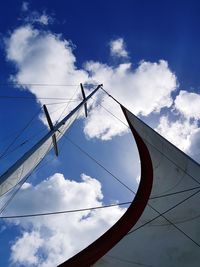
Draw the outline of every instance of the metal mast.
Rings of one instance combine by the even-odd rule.
[[[86,103],[97,91],[101,86],[102,88],[102,84],[101,84],[97,86],[95,90],[86,97],[85,98],[85,94],[83,94],[83,99],[81,103],[77,105],[74,109],[59,122],[54,126],[52,125],[51,124],[50,131],[40,140],[29,150],[19,159],[0,177],[0,185],[6,181],[9,177],[11,175],[23,164],[26,160],[44,144],[48,139],[52,137],[54,141],[55,134],[60,128],[62,126],[79,110],[82,106],[85,106],[86,108]],[[57,143],[53,142],[54,146],[54,150],[56,144]],[[83,87],[81,83],[81,90],[83,90]],[[48,114],[45,111],[46,115]]]

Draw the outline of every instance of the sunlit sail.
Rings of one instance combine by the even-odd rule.
[[[141,266],[156,267],[175,267],[179,266],[184,267],[189,266],[198,267],[200,260],[200,212],[199,208],[200,192],[200,165],[193,160],[161,136],[126,109],[125,107],[121,106],[137,145],[140,156],[141,166],[141,178],[139,187],[136,195],[132,203],[120,220],[97,240],[82,251],[59,266],[72,266],[118,267]]]

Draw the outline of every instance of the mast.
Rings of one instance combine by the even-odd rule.
[[[59,122],[55,125],[56,126],[51,127],[50,131],[42,138],[29,150],[19,159],[0,177],[0,186],[19,168],[35,153],[38,149],[42,147],[48,139],[54,136],[55,136],[55,134],[76,112],[83,106],[85,106],[86,102],[95,94],[102,85],[103,84],[101,84],[97,86],[95,90],[86,97],[83,98],[82,102],[77,105],[74,109]],[[11,184],[9,190],[17,184],[17,183],[23,179],[23,177],[19,179],[18,180],[15,184],[15,185]],[[30,172],[32,169],[33,168],[30,168]],[[81,88],[82,90],[82,85]],[[25,175],[26,176],[28,173]]]

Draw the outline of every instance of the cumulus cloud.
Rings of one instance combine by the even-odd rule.
[[[51,97],[71,99],[72,97],[77,98],[79,94],[80,90],[76,90],[77,86],[55,86],[58,85],[73,85],[86,82],[88,77],[87,73],[83,70],[76,69],[75,63],[76,59],[72,52],[73,48],[72,44],[70,42],[63,39],[58,35],[52,34],[46,31],[42,31],[34,28],[30,24],[16,29],[6,41],[7,60],[14,62],[17,68],[17,74],[11,78],[12,80],[20,84],[28,84],[21,87],[28,90],[36,96],[37,100],[40,104],[47,104],[53,100],[42,100],[39,98]],[[54,112],[59,107],[55,106],[48,107],[52,113],[52,118],[54,122],[58,119],[61,112]],[[65,111],[66,113],[72,108],[74,103],[71,103]],[[39,84],[48,84],[49,86],[42,86]],[[32,84],[37,84],[39,85],[30,85]]]
[[[35,266],[46,267],[55,266],[76,253],[85,247],[98,237],[116,222],[122,215],[125,210],[117,206],[112,208],[93,211],[86,211],[64,215],[20,219],[11,222],[21,227],[21,234],[13,243],[11,247],[11,260],[13,264],[18,264],[21,266]],[[57,173],[35,186],[29,184],[23,187],[11,205],[9,209],[9,213],[28,213],[44,211],[44,207],[48,211],[76,209],[103,205],[103,195],[101,189],[101,185],[97,180],[82,173],[80,182],[73,181],[65,178],[62,174]]]
[[[153,112],[159,112],[164,107],[170,107],[172,104],[172,99],[171,94],[177,87],[176,77],[170,70],[166,61],[162,60],[157,63],[154,63],[142,61],[136,69],[131,69],[131,63],[125,63],[115,67],[111,67],[105,64],[102,64],[98,62],[87,62],[85,68],[90,74],[90,76],[95,82],[102,81],[105,89],[125,106],[136,115],[140,114],[146,116]],[[104,140],[110,140],[113,136],[122,134],[127,131],[127,127],[122,123],[107,112],[104,107],[116,116],[122,121],[124,121],[123,116],[118,105],[113,101],[107,99],[108,97],[104,96],[101,103],[103,107],[98,105],[89,115],[88,119],[85,123],[85,133],[90,137],[99,137]],[[97,124],[99,120],[101,123]]]
[[[180,118],[175,121],[170,121],[168,117],[163,115],[160,119],[159,125],[156,129],[160,134],[166,138],[171,142],[182,150],[186,152],[190,150],[189,149],[191,144],[191,138],[198,128],[198,126],[196,122],[191,123],[189,120],[185,119],[180,119]]]
[[[121,110],[120,106],[111,99],[107,97],[103,96],[101,101],[94,104],[84,125],[84,132],[88,138],[97,138],[103,140],[109,140],[113,138],[114,136],[119,135],[119,136],[124,134],[124,133],[128,132],[127,122],[125,120]]]
[[[119,39],[113,40],[110,42],[110,51],[112,56],[113,56],[119,57],[126,58],[128,57],[128,53],[125,48],[125,44],[123,39],[121,38],[117,38]]]
[[[64,98],[79,97],[79,93],[75,91],[75,87],[55,86],[57,85],[87,83],[103,83],[106,90],[130,110],[137,115],[147,116],[153,112],[158,112],[164,107],[170,108],[173,102],[171,94],[177,87],[177,80],[175,75],[170,69],[167,62],[163,60],[156,62],[141,61],[134,69],[130,61],[116,66],[111,66],[97,62],[87,61],[81,69],[76,68],[76,60],[73,50],[73,44],[59,35],[35,28],[31,23],[36,19],[45,24],[49,23],[47,17],[41,18],[41,15],[37,15],[25,25],[14,30],[6,41],[7,59],[16,65],[16,75],[12,76],[12,80],[20,84],[22,88],[28,90],[35,95],[37,100],[40,105],[44,104],[42,97],[60,97]],[[123,214],[124,210],[116,206],[115,208],[96,211],[84,212],[56,217],[46,217],[16,220],[15,224],[19,225],[22,229],[21,235],[16,239],[11,248],[11,262],[26,266],[32,265],[41,266],[54,266],[79,251],[112,225]],[[100,183],[95,179],[83,174],[80,182],[65,180],[62,174],[55,175],[35,186],[27,183],[22,187],[21,192],[10,207],[10,212],[17,213],[19,206],[21,212],[38,212],[42,202],[49,211],[96,206],[101,206],[103,202],[103,196]],[[161,118],[157,130],[175,144],[185,151],[198,154],[199,140],[199,131],[197,122],[187,118],[200,118],[197,109],[193,107],[193,112],[189,113],[189,98],[194,99],[194,95],[181,91],[175,102],[175,108],[186,117],[172,122],[165,116]],[[109,140],[118,135],[122,135],[128,131],[120,107],[103,93],[99,92],[90,108],[89,116],[84,125],[84,131],[88,138],[99,138],[103,140]],[[119,38],[110,43],[111,52],[112,56],[125,57],[128,61],[128,56],[123,39]],[[50,110],[54,122],[58,119],[60,114],[51,106]],[[32,84],[50,84],[51,86],[30,85]],[[66,114],[73,106],[72,105],[65,110]],[[45,99],[45,105],[49,102]]]
[[[175,118],[171,119],[166,116],[162,116],[156,129],[159,133],[175,145],[188,154],[197,161],[200,162],[200,134],[199,136],[200,130],[199,125],[200,113],[199,109],[200,103],[200,98],[199,94],[193,92],[189,92],[181,90],[174,100],[173,108],[172,108],[171,112],[175,111]]]
[[[181,90],[175,100],[175,108],[182,114],[186,117],[189,118],[198,119],[196,120],[200,119],[200,94],[195,93],[193,92],[189,92],[182,90]]]
[[[199,128],[197,129],[196,129],[190,137],[190,146],[188,150],[188,153],[198,162],[200,162],[200,128]]]
[[[15,263],[17,262],[25,266],[28,265],[36,265],[38,264],[37,251],[43,243],[43,241],[40,237],[38,232],[33,231],[29,233],[28,232],[24,232],[22,236],[13,244],[11,250],[11,254],[12,262]]]
[[[76,59],[73,53],[73,46],[70,41],[65,40],[59,35],[54,34],[47,31],[35,29],[30,24],[16,29],[7,40],[7,59],[15,63],[17,68],[17,74],[11,78],[20,84],[30,84],[22,87],[34,93],[40,105],[45,102],[40,97],[60,97],[71,98],[73,94],[76,99],[79,95],[78,93],[74,94],[75,87],[49,86],[42,87],[42,86],[30,85],[34,83],[41,84],[66,84],[93,83],[98,84],[103,83],[105,89],[136,115],[141,114],[146,116],[153,112],[158,112],[164,107],[170,107],[172,103],[171,93],[176,89],[177,83],[175,74],[170,70],[167,62],[163,60],[153,63],[151,62],[141,61],[137,68],[133,69],[131,62],[124,63],[117,66],[111,66],[97,62],[89,61],[85,63],[82,69],[76,68]],[[110,114],[113,113],[123,121],[123,116],[118,105],[100,92],[99,91],[98,99],[93,104],[88,118],[85,123],[84,131],[88,138],[99,138],[103,140],[110,140],[113,136],[125,134],[128,128],[122,123]],[[59,117],[60,113],[55,112],[56,106],[51,106],[50,113],[53,112],[52,118],[55,122]],[[67,113],[75,104],[69,106],[62,115]],[[111,112],[106,111],[102,105]]]

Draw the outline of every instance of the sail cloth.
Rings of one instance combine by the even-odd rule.
[[[28,175],[32,172],[45,156],[52,148],[53,146],[52,139],[51,135],[42,145],[25,160],[21,165],[4,180],[4,178],[4,176],[7,176],[7,173],[5,173],[0,177],[0,197],[1,196],[8,192],[10,190],[23,180],[25,180]],[[67,130],[72,124],[78,116],[81,109],[80,109],[70,117],[65,124],[63,124],[55,134],[56,134],[56,140],[58,141]],[[1,180],[5,181],[1,182]]]
[[[16,162],[0,177],[0,197],[6,193],[10,190],[16,185],[22,181],[23,183],[25,180],[31,173],[35,168],[41,161],[49,150],[53,147],[52,141],[52,137],[56,134],[57,140],[61,137],[73,122],[78,115],[81,109],[86,103],[102,86],[102,84],[99,84],[86,98],[84,94],[84,99],[67,115],[60,121],[54,125],[50,131],[29,150]],[[53,138],[55,142],[56,138]]]
[[[140,156],[141,166],[141,178],[138,190],[133,202],[119,221],[97,240],[85,249],[59,266],[75,266],[90,267],[88,266],[101,267],[128,267],[132,266],[165,267],[199,267],[200,261],[200,172],[200,165],[194,161],[140,120],[125,108],[121,106],[128,123],[136,141]]]

